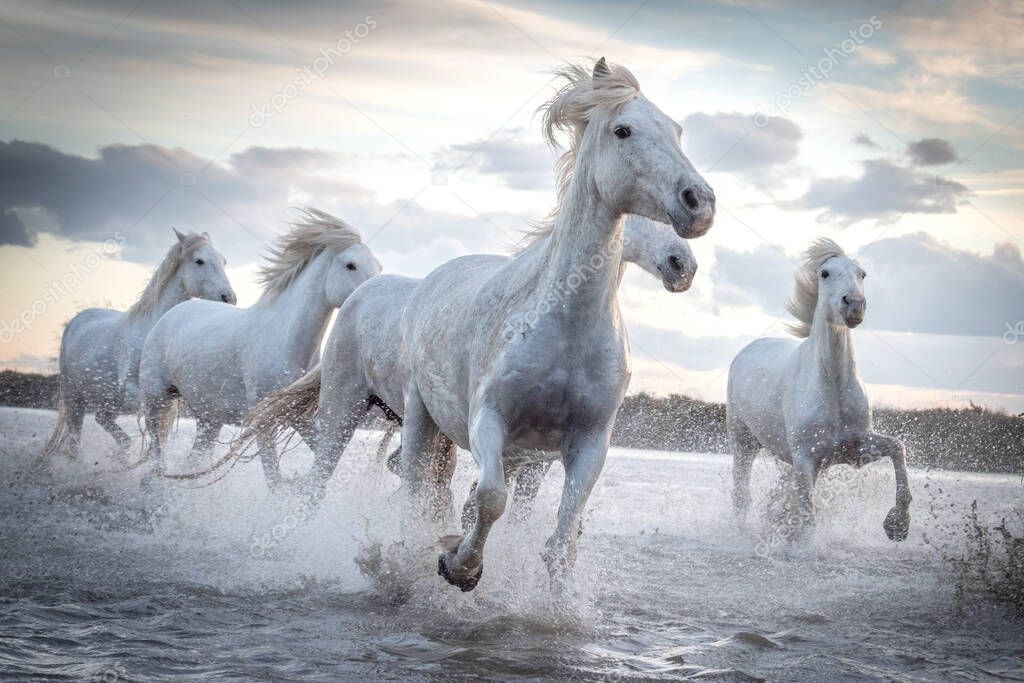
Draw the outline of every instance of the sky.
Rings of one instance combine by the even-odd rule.
[[[302,205],[328,210],[357,226],[386,271],[419,277],[456,255],[505,252],[554,202],[553,152],[542,143],[537,108],[553,93],[555,68],[604,56],[633,70],[645,95],[683,125],[682,149],[717,192],[717,223],[707,235],[691,243],[700,267],[691,291],[672,295],[639,269],[629,269],[619,294],[635,363],[630,390],[723,400],[729,361],[757,336],[785,336],[785,306],[801,251],[818,235],[836,239],[866,269],[867,321],[852,334],[859,369],[875,405],[910,407],[983,405],[1020,413],[1024,402],[1024,4],[998,0],[848,2],[606,2],[460,0],[278,3],[253,0],[200,2],[7,0],[0,10],[0,367],[54,372],[62,325],[85,306],[129,307],[174,238],[171,229],[207,231],[224,256],[242,307],[257,300],[260,257]]]

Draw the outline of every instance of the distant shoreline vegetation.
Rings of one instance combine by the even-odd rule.
[[[1024,418],[985,408],[974,406],[968,408],[893,409],[881,408],[874,411],[874,422],[877,432],[901,438],[909,449],[909,465],[920,468],[937,468],[978,472],[1008,473],[1024,475]],[[704,401],[678,394],[662,398],[640,393],[627,396],[620,410],[612,438],[612,445],[631,448],[678,451],[728,453],[724,404]],[[0,371],[0,405],[56,410],[57,376],[8,371]]]

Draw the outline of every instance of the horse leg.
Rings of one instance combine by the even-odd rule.
[[[257,447],[261,462],[261,466],[267,485],[272,491],[278,488],[282,481],[280,473],[280,458],[276,448],[276,444],[271,440],[263,436],[257,436]]]
[[[408,493],[410,500],[416,507],[417,513],[430,514],[436,489],[436,480],[433,475],[435,452],[440,432],[427,410],[415,385],[410,383],[405,392],[404,409],[399,467],[399,475]]]
[[[507,498],[502,453],[505,437],[505,426],[499,415],[485,407],[470,419],[470,444],[472,453],[478,465],[478,478],[474,495],[476,510],[475,520],[472,527],[456,546],[454,539],[447,543],[447,550],[439,556],[438,573],[451,583],[465,592],[475,588],[482,574],[483,552],[487,537],[493,524],[504,512]],[[408,425],[408,412],[405,419]]]
[[[733,506],[736,517],[741,525],[745,523],[751,499],[750,488],[750,479],[753,463],[760,446],[753,434],[746,425],[736,418],[727,421],[728,436],[733,456]]]
[[[193,466],[204,466],[209,464],[213,447],[220,433],[222,423],[201,418],[197,418],[196,432],[188,459]]]
[[[468,532],[472,527],[475,522],[476,516],[476,493],[478,481],[474,480],[466,500],[464,503],[461,520],[462,526],[464,533]],[[517,473],[521,468],[513,465],[505,461],[503,466],[504,470],[504,478],[506,487],[518,476]]]
[[[891,458],[894,470],[896,485],[896,501],[884,520],[883,527],[889,539],[893,541],[904,541],[907,537],[910,523],[909,506],[912,501],[906,463],[906,450],[904,444],[897,439],[874,433],[870,433],[860,440],[858,452],[862,460],[861,464],[885,457]]]
[[[798,536],[804,536],[813,526],[815,517],[814,488],[821,466],[822,461],[815,449],[799,449],[794,453],[792,463],[793,467],[794,503],[792,522],[791,535]]]
[[[520,523],[526,520],[532,511],[534,502],[545,477],[551,466],[551,462],[536,461],[538,462],[529,462],[521,466],[516,474],[511,517],[513,522]]]
[[[328,482],[334,474],[341,456],[352,437],[358,425],[367,413],[370,407],[368,402],[369,390],[362,382],[340,381],[336,382],[327,374],[326,369],[321,384],[318,413],[315,423],[314,452],[314,462],[308,477],[308,493],[313,504],[318,504],[326,495]]]
[[[147,443],[145,459],[151,463],[151,468],[143,478],[142,483],[143,488],[148,488],[154,478],[162,474],[165,468],[161,442],[167,432],[167,422],[174,404],[175,396],[173,390],[162,390],[152,395],[144,397],[143,409],[144,421]]]
[[[447,517],[451,509],[453,496],[451,489],[451,482],[457,462],[457,447],[447,436],[439,433],[435,441],[434,456],[432,464],[432,474],[434,487],[433,498],[433,514],[435,520],[442,521]]]
[[[116,412],[107,408],[101,408],[96,412],[95,417],[96,422],[102,427],[114,438],[117,443],[119,451],[122,456],[128,451],[131,445],[131,440],[129,436],[116,422],[117,414]]]
[[[86,409],[84,401],[73,398],[66,403],[66,418],[68,434],[67,445],[67,454],[70,459],[77,459],[81,445],[81,437]]]
[[[555,532],[546,542],[544,559],[552,576],[566,573],[575,565],[583,511],[587,500],[603,468],[610,438],[610,429],[600,431],[568,435],[564,443],[562,456],[565,470],[565,476]]]

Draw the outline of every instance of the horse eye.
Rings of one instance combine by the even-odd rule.
[[[346,264],[346,268],[349,270],[353,270],[353,271],[357,269],[355,264],[351,262],[347,263]]]
[[[829,272],[827,270],[823,270],[821,273],[821,277],[826,280],[829,276]]]
[[[205,261],[202,259],[196,259],[195,262],[196,265],[200,266],[204,265]]]
[[[628,126],[618,126],[614,129],[614,133],[618,138],[623,139],[630,137],[631,131]]]
[[[860,278],[863,279],[867,278],[866,277],[866,272],[863,272],[863,270],[860,274]]]

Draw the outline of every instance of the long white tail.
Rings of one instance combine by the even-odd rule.
[[[265,443],[275,443],[285,430],[294,430],[297,425],[312,423],[319,407],[319,399],[322,376],[321,366],[319,364],[289,386],[268,395],[251,408],[243,421],[239,434],[232,443],[230,452],[238,456],[243,454],[258,441]]]
[[[53,432],[43,449],[42,458],[46,459],[53,458],[62,452],[74,457],[78,445],[76,436],[72,432],[69,425],[67,408],[62,387],[58,386],[58,412],[57,421]]]

